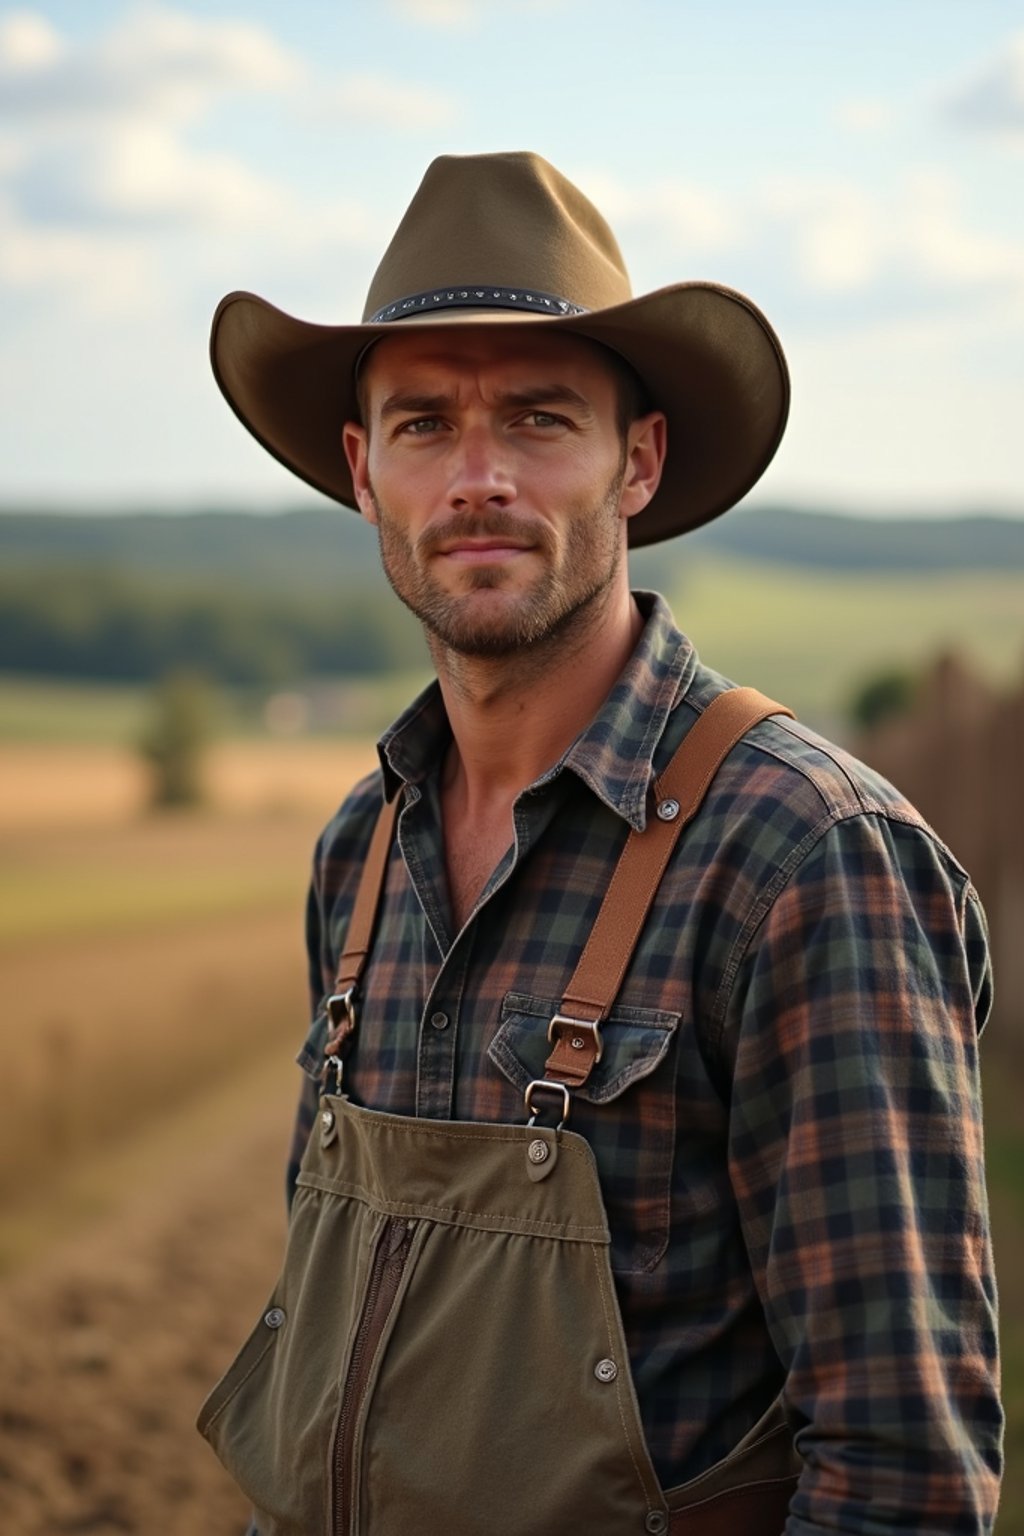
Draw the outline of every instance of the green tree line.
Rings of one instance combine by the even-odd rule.
[[[417,624],[398,604],[382,600],[382,593],[352,585],[333,593],[304,596],[232,589],[225,581],[216,585],[139,579],[110,569],[74,570],[50,568],[0,572],[0,671],[43,676],[132,682],[147,681],[175,671],[193,670],[226,684],[274,686],[313,675],[373,675],[422,665],[424,654]]]

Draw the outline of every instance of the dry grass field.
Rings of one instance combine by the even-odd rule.
[[[149,782],[142,762],[133,750],[106,742],[74,742],[0,741],[0,833],[19,830],[123,824],[144,812]],[[355,779],[374,765],[376,755],[369,744],[316,740],[219,741],[210,751],[205,777],[208,802],[212,810],[232,816],[256,813],[308,812],[326,819]]]
[[[315,752],[273,743],[219,751],[210,767],[210,808],[191,813],[143,814],[145,786],[132,780],[132,764],[103,747],[0,748],[0,959],[7,1005],[0,1016],[6,1107],[0,1125],[0,1199],[33,1198],[56,1164],[122,1139],[220,1082],[241,1061],[255,1061],[279,1043],[297,1046],[307,1011],[301,917],[310,856],[318,828],[370,759],[366,750],[320,744]],[[65,783],[69,791],[54,825],[45,812]],[[0,1233],[0,1265],[11,1240],[9,1221]],[[52,1114],[53,1091],[61,1092],[62,1113]]]
[[[241,1536],[245,1510],[192,1425],[200,1400],[248,1329],[275,1276],[283,1229],[282,1167],[298,1076],[289,1065],[307,1018],[300,914],[313,837],[350,782],[373,760],[368,749],[320,742],[222,745],[209,766],[210,805],[197,814],[144,815],[145,786],[128,755],[100,745],[0,746],[0,962],[5,1006],[0,1013],[0,1361],[0,1536],[154,1536]],[[1019,1122],[1020,1085],[1004,1059],[989,1051],[990,1174],[1002,1285],[1012,1444],[1020,1448],[1024,1393],[1024,1135]],[[1022,1472],[1012,1467],[1000,1536],[1024,1532]]]

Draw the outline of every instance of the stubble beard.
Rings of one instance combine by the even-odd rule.
[[[537,650],[553,640],[564,642],[572,631],[585,629],[593,620],[621,567],[622,553],[618,507],[624,474],[620,467],[597,506],[578,506],[570,515],[563,556],[559,564],[549,525],[497,509],[488,514],[455,515],[413,545],[370,487],[377,516],[382,565],[395,594],[423,624],[432,652],[438,647],[463,657],[496,659]],[[442,589],[429,574],[430,557],[441,545],[464,536],[519,539],[527,532],[545,566],[530,589],[510,593],[508,602],[490,605],[487,614],[474,614],[473,593],[499,591],[511,585],[501,565],[479,565],[466,572],[466,588],[456,595]]]

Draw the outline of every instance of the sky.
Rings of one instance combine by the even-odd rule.
[[[617,232],[637,294],[677,281],[709,278],[748,293],[780,333],[794,379],[791,424],[776,459],[751,499],[871,514],[994,511],[1024,516],[1024,13],[1018,0],[760,0],[277,0],[41,0],[33,6],[0,4],[0,509],[277,508],[326,504],[258,448],[221,400],[206,361],[210,316],[223,293],[244,288],[309,321],[358,321],[374,269],[428,163],[436,154],[534,148],[596,201]]]

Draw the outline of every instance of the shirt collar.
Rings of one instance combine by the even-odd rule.
[[[611,809],[639,831],[645,826],[647,789],[654,775],[653,758],[670,714],[690,684],[698,661],[691,643],[676,628],[666,601],[656,593],[633,593],[646,623],[632,656],[593,720],[531,789],[550,781],[569,768]],[[391,800],[403,783],[421,783],[437,766],[452,735],[437,680],[423,691],[384,734],[378,744],[386,797]]]

